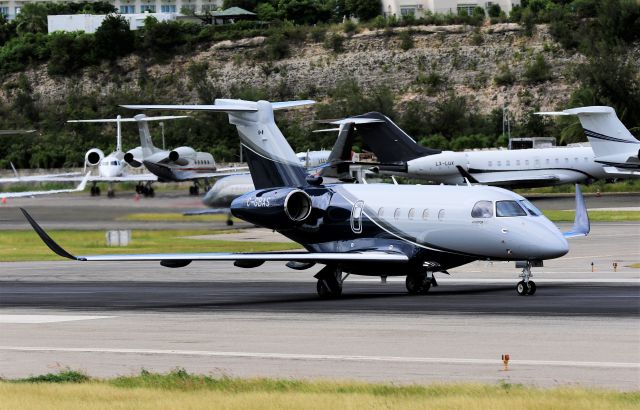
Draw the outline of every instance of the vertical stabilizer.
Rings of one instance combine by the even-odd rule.
[[[618,118],[613,108],[604,106],[592,106],[565,110],[564,112],[570,115],[577,115],[594,151],[596,157],[606,157],[631,151],[637,151],[640,146],[640,142],[635,138]]]
[[[258,111],[228,111],[229,122],[236,126],[243,145],[245,149],[245,154],[256,189],[280,186],[302,186],[306,184],[306,170],[301,165],[293,150],[275,123],[272,104],[266,101],[253,102],[238,100],[216,100],[216,105],[224,106],[243,105],[255,105]]]
[[[117,115],[116,119],[117,129],[117,134],[116,136],[117,140],[116,151],[121,153],[122,149],[122,145],[121,126],[121,116]]]
[[[143,114],[139,114],[134,117],[138,125],[141,146],[143,158],[147,158],[157,151],[158,151],[156,147],[154,147],[150,133],[148,123],[145,119],[148,118]]]
[[[351,122],[345,122],[340,124],[338,136],[329,156],[327,166],[322,168],[320,175],[324,177],[343,178],[348,177],[354,136],[354,124]]]

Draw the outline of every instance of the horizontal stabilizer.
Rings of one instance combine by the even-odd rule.
[[[193,253],[177,254],[173,253],[163,254],[123,254],[76,256],[68,252],[54,241],[46,232],[31,216],[25,209],[20,208],[27,220],[41,239],[53,252],[62,257],[80,261],[162,261],[163,266],[176,267],[185,266],[191,261],[290,261],[326,263],[335,262],[373,262],[406,263],[410,260],[406,254],[397,252],[375,251],[353,252],[324,252],[320,253],[302,252],[278,252],[256,253]]]
[[[135,118],[124,118],[116,119],[118,118],[98,119],[74,120],[68,120],[67,123],[107,123],[126,122],[147,121],[145,122],[156,121],[161,121],[168,120],[189,118],[189,116],[156,116],[152,117],[146,117],[137,119]]]
[[[381,119],[373,118],[366,118],[350,117],[352,118],[347,118],[330,122],[330,124],[339,125],[350,123],[351,124],[356,124],[356,125],[360,124],[383,123],[385,122]]]
[[[214,105],[127,105],[120,105],[125,108],[142,110],[147,109],[180,110],[208,111],[225,112],[257,112],[258,108],[256,102],[243,100],[221,99],[217,99]],[[270,102],[273,110],[278,110],[314,104],[314,100],[300,100],[298,101],[276,102]]]

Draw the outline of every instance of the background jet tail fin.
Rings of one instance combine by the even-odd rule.
[[[147,158],[159,150],[153,145],[152,140],[146,115],[142,114],[139,114],[134,117],[138,125],[140,140],[143,158]]]
[[[589,219],[585,201],[581,191],[580,185],[576,183],[576,195],[575,199],[576,203],[575,216],[574,223],[572,229],[568,232],[564,232],[563,235],[567,238],[582,236],[587,236],[590,231],[590,221]]]

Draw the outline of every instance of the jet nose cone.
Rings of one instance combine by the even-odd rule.
[[[564,237],[560,234],[561,235],[556,235],[550,236],[543,242],[537,243],[538,251],[540,255],[541,259],[552,259],[557,258],[563,256],[568,253],[569,249],[568,243]]]

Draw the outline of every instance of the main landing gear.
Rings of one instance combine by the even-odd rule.
[[[92,197],[95,196],[100,196],[101,193],[100,188],[101,187],[98,187],[96,182],[94,182],[90,189],[90,193]]]
[[[437,282],[431,271],[422,271],[407,275],[405,284],[407,289],[408,293],[414,295],[423,295],[427,293],[432,286],[438,286]]]
[[[194,183],[194,185],[189,187],[189,195],[194,196],[200,195],[199,194],[199,185],[196,183]]]
[[[348,274],[344,276],[342,274],[342,270],[334,266],[327,265],[317,273],[314,277],[318,279],[317,286],[317,292],[321,299],[331,299],[340,297],[342,294],[342,285]]]
[[[534,281],[529,279],[533,276],[531,269],[532,265],[530,261],[525,261],[523,265],[523,271],[519,276],[524,279],[517,283],[516,287],[516,291],[519,296],[535,295],[536,290],[536,285]]]
[[[136,193],[145,197],[153,197],[155,196],[155,192],[153,188],[150,183],[144,184],[140,183],[136,185]]]

